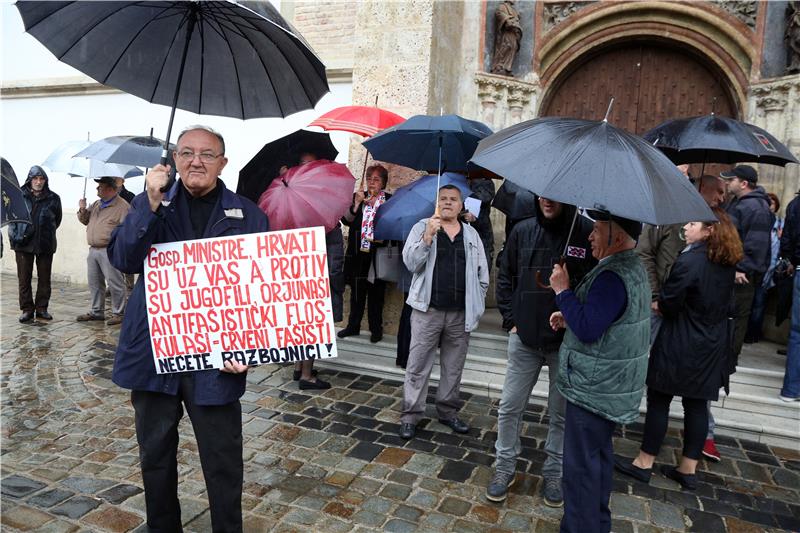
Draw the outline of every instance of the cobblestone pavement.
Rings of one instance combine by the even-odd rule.
[[[408,443],[397,438],[401,383],[347,373],[321,372],[335,387],[320,394],[302,394],[291,380],[291,368],[268,366],[250,371],[248,391],[243,398],[245,480],[243,503],[247,531],[455,531],[460,532],[557,531],[561,510],[543,506],[539,490],[547,417],[542,406],[532,404],[526,413],[518,482],[505,504],[490,504],[483,495],[493,462],[497,400],[465,394],[464,419],[474,427],[467,436],[457,436],[435,421],[425,420],[416,438]],[[2,525],[4,531],[144,531],[144,504],[129,394],[110,383],[114,346],[119,329],[99,323],[76,323],[73,318],[88,306],[87,290],[56,283],[51,311],[57,317],[52,323],[18,324],[15,278],[2,277]],[[800,530],[800,452],[720,436],[718,444],[724,458],[718,465],[701,462],[700,487],[695,493],[681,491],[675,482],[655,476],[649,486],[615,477],[611,502],[614,532],[690,531],[729,532]],[[204,484],[190,424],[186,418],[181,424],[180,497],[187,531],[211,531]],[[629,426],[615,438],[615,452],[630,456],[636,453],[641,426]],[[673,463],[681,445],[679,432],[670,433],[659,461]]]

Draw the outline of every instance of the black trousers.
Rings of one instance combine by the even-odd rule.
[[[21,311],[28,312],[36,310],[43,311],[47,310],[51,293],[51,274],[53,254],[36,254],[16,251],[16,258],[19,292],[19,303]],[[38,277],[36,294],[34,299],[32,291],[32,279],[34,263],[35,263]]]
[[[657,456],[668,427],[669,406],[674,396],[666,394],[648,387],[647,394],[647,409],[641,450],[650,455]],[[702,399],[682,398],[684,413],[684,433],[683,456],[697,461],[700,457],[708,431],[708,413],[707,400]]]
[[[242,532],[242,515],[241,506],[243,474],[241,406],[239,400],[220,406],[200,406],[193,403],[194,379],[190,375],[182,377],[178,396],[144,391],[132,391],[131,399],[135,412],[135,420],[146,503],[147,525],[150,532],[182,532],[180,506],[177,493],[178,478],[177,455],[179,441],[178,426],[185,406],[194,430],[208,495],[213,532]]]
[[[411,337],[411,316],[413,308],[404,302],[398,326],[397,339],[396,365],[406,369],[410,349]],[[408,293],[404,293],[404,300],[408,298]]]
[[[749,319],[755,294],[755,288],[761,285],[763,281],[763,274],[748,274],[749,282],[748,284],[735,285],[734,291],[735,307],[736,316],[735,317],[734,342],[733,352],[737,358],[741,351],[747,331]]]
[[[613,472],[613,452],[612,439],[615,423],[574,404],[568,400],[566,406],[563,457],[563,480],[564,512],[560,526],[561,533],[608,533],[611,529],[611,516],[609,506]]]
[[[367,307],[367,311],[369,330],[373,333],[383,333],[382,320],[382,313],[383,309],[386,284],[383,280],[375,279],[373,283],[368,282],[366,277],[357,277],[351,285],[350,306],[350,313],[348,319],[348,328],[360,329],[365,307]]]

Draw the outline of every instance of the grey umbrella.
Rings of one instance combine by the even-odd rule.
[[[105,138],[91,144],[76,154],[75,157],[84,157],[108,163],[113,163],[143,167],[153,167],[159,163],[162,152],[163,141],[151,136],[114,136]],[[174,149],[174,144],[169,146]]]

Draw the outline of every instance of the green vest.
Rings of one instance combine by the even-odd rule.
[[[650,344],[650,293],[647,275],[640,260],[633,249],[610,256],[596,266],[575,289],[576,296],[581,303],[585,302],[589,289],[597,276],[603,271],[610,270],[619,276],[624,283],[627,295],[627,306],[622,316],[609,327],[600,339],[590,344],[583,344],[568,327],[559,354],[558,389],[568,401],[616,423],[627,424],[637,419],[645,384]]]

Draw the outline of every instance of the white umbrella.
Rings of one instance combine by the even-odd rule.
[[[88,158],[74,156],[92,144],[88,139],[78,141],[69,141],[56,148],[41,165],[51,171],[66,173],[72,176],[84,177],[84,198],[85,196],[87,179],[106,176],[124,177],[127,173],[135,168],[135,166],[110,163]]]

